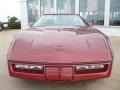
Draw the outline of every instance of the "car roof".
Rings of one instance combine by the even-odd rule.
[[[69,14],[61,13],[59,14],[42,14],[45,15],[78,15],[81,16],[78,14]]]

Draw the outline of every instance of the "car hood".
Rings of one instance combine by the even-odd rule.
[[[101,32],[90,27],[63,27],[55,28],[45,27],[43,28],[36,28],[24,31],[19,32],[14,39],[11,45],[8,55],[8,60],[12,60],[33,62],[37,62],[56,63],[65,63],[84,62],[90,62],[103,61],[107,61],[111,60],[111,55],[109,46],[105,37]]]

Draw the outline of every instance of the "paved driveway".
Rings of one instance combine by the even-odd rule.
[[[112,46],[115,56],[114,64],[111,77],[109,78],[100,79],[96,80],[83,81],[75,82],[62,83],[50,82],[36,81],[20,79],[16,78],[10,77],[8,73],[6,57],[9,46],[9,45],[11,41],[14,36],[19,30],[13,30],[9,31],[4,31],[0,32],[0,90],[120,90],[120,37],[110,37],[111,42]]]

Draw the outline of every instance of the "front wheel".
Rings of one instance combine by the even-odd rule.
[[[2,31],[2,26],[0,24],[0,31]]]

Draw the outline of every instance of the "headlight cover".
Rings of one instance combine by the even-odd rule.
[[[92,64],[90,65],[79,65],[75,66],[75,73],[78,74],[85,74],[96,73],[103,72],[107,70],[108,66],[107,64]]]
[[[76,70],[88,70],[99,69],[103,69],[105,65],[78,65],[77,67],[76,65]]]
[[[19,64],[15,64],[15,68],[18,69],[22,69],[35,70],[43,70],[43,66],[31,65],[25,65]]]

